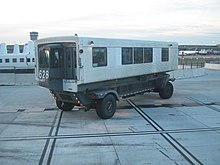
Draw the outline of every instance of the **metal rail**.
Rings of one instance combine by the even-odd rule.
[[[213,106],[209,104],[207,104],[195,98],[191,97],[185,97],[188,99],[194,102],[200,104],[198,105],[204,106],[210,109],[215,111],[220,112],[220,109]]]
[[[38,164],[39,165],[45,164],[50,165],[52,159],[53,153],[55,147],[56,139],[53,139],[52,143],[51,140],[52,139],[46,139],[46,141],[43,151],[41,155],[40,160]],[[57,136],[58,134],[58,133],[60,126],[61,118],[62,120],[63,111],[61,111],[61,113],[60,111],[57,110],[55,117],[51,126],[51,128],[49,132],[49,135],[47,136],[52,136],[53,132],[54,132],[54,128],[56,127],[55,131],[54,136]],[[59,111],[60,112],[60,113],[59,115]]]
[[[203,165],[203,163],[199,160],[191,153],[182,145],[174,138],[169,134],[171,133],[164,133],[160,135],[175,148],[190,164],[195,165]],[[143,117],[156,131],[165,131],[160,125],[149,116],[141,109],[130,100],[128,98],[127,102]]]

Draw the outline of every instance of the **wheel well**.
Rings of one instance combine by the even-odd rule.
[[[111,94],[112,95],[116,98],[117,102],[119,100],[119,96],[117,92],[114,90],[98,90],[100,91],[95,91],[91,94],[96,97],[94,98],[97,100],[104,99],[106,96]]]
[[[120,96],[116,95],[116,93],[111,92],[107,94],[106,93],[105,98],[106,96],[111,94],[112,95],[116,98],[117,101],[119,101],[119,97]]]

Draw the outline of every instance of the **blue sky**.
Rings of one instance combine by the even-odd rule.
[[[39,38],[54,36],[73,35],[76,33],[80,36],[107,37],[108,38],[125,38],[151,40],[176,41],[180,44],[220,44],[220,0],[186,0],[182,1],[178,0],[113,0],[106,1],[102,0],[40,0],[36,1],[26,0],[5,0],[1,2],[1,8],[0,12],[1,16],[0,25],[0,42],[13,43],[23,43],[29,41],[29,31],[39,31]]]

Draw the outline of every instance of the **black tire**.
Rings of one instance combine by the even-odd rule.
[[[75,105],[76,104],[66,102],[58,101],[56,101],[56,104],[58,108],[64,111],[71,111]]]
[[[173,89],[174,91],[172,83],[168,82],[167,83],[165,87],[166,88],[163,88],[159,89],[159,96],[163,99],[167,99],[171,98],[173,94]]]
[[[98,116],[102,119],[108,119],[113,118],[111,117],[115,114],[116,108],[117,105],[115,96],[111,94],[108,94],[104,99],[98,100],[96,108],[96,112]]]

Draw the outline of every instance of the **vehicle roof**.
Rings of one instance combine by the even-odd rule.
[[[121,47],[125,46],[126,47],[130,46],[137,47],[151,47],[149,46],[156,47],[167,47],[173,45],[171,46],[175,46],[179,45],[175,42],[156,41],[140,40],[128,39],[110,38],[103,38],[87,37],[69,36],[58,36],[60,37],[55,37],[43,38],[36,41],[35,40],[35,44],[51,43],[66,42],[72,42],[74,41],[83,46],[89,46],[90,42],[93,41],[95,47],[96,46],[103,46],[116,47],[120,46]]]

